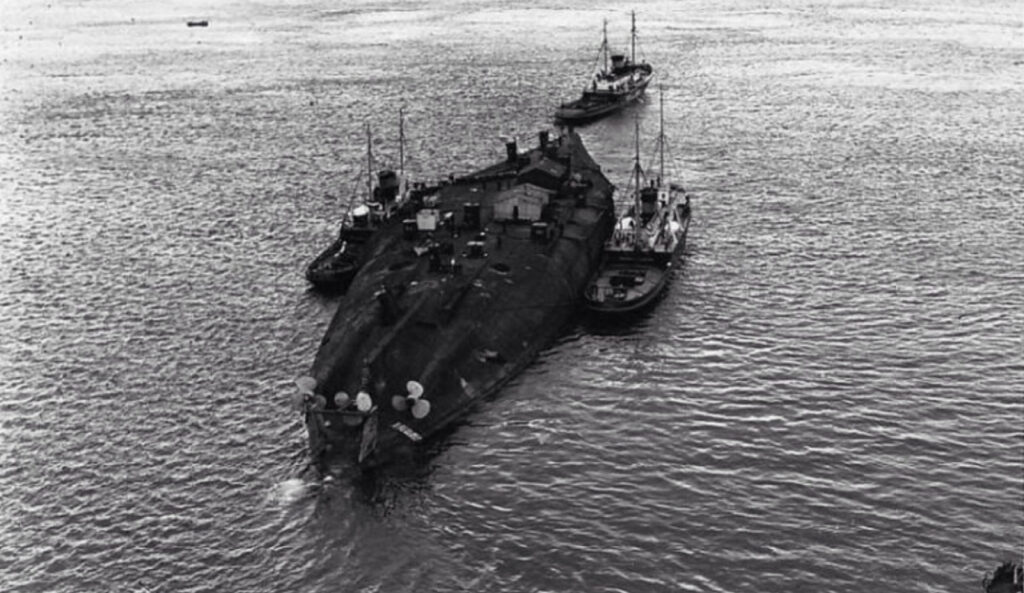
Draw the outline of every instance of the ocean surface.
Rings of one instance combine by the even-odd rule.
[[[995,565],[1020,557],[1024,539],[1024,10],[1019,0],[785,1],[437,1],[164,2],[4,0],[0,17],[0,591],[25,593],[302,592],[970,592]],[[559,102],[576,97],[595,64],[604,19],[612,45],[627,49],[631,9],[636,9],[640,56],[653,64],[663,93],[670,172],[696,196],[685,260],[660,306],[632,324],[606,325],[581,316],[530,369],[433,448],[424,465],[361,478],[340,467],[321,475],[310,469],[304,426],[289,404],[294,379],[307,371],[336,302],[307,291],[302,268],[330,241],[363,167],[367,123],[379,162],[397,162],[398,110],[404,108],[409,172],[424,180],[469,172],[503,158],[505,136],[531,146]],[[580,131],[613,183],[627,186],[637,117],[646,160],[657,132],[659,91],[652,86],[645,102]]]

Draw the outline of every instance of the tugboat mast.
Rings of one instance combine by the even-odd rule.
[[[634,245],[638,244],[641,215],[641,178],[642,170],[640,162],[639,141],[639,115],[635,120],[635,150],[634,173],[634,226],[635,230],[634,235]]]
[[[399,130],[399,144],[400,158],[399,169],[400,179],[404,179],[404,140],[405,142],[404,133],[404,113],[403,108],[400,107],[399,112],[400,123]]]
[[[664,101],[663,92],[663,86],[660,86],[659,101],[659,136],[658,140],[660,157],[659,176],[659,186],[664,178],[664,146],[665,142],[664,127],[664,109],[663,105]]]
[[[608,52],[607,29],[607,19],[605,19],[603,25],[603,40],[602,44],[603,62],[603,70],[606,74],[608,71]]]
[[[631,11],[631,63],[636,63],[635,56],[636,29],[635,25],[635,11]]]
[[[370,126],[368,122],[366,125],[367,141],[367,188],[368,192],[367,197],[368,200],[372,199],[373,195],[372,186],[373,168],[372,149],[372,139]]]

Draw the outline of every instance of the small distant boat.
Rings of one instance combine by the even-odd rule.
[[[643,93],[653,77],[653,67],[645,62],[637,64],[635,56],[636,42],[635,12],[632,14],[631,52],[628,58],[623,54],[617,53],[609,55],[609,49],[607,37],[607,23],[605,23],[603,40],[599,53],[603,58],[602,68],[596,72],[580,98],[571,102],[562,104],[555,112],[556,120],[568,124],[579,124],[594,120],[609,114],[638,99]]]
[[[191,20],[187,22],[187,27],[207,27],[209,24],[208,20]]]
[[[660,172],[654,179],[647,176],[640,165],[639,144],[639,122],[636,126],[636,152],[632,183],[633,205],[616,222],[612,237],[604,245],[601,265],[586,287],[583,298],[589,310],[601,314],[622,314],[639,312],[651,306],[664,291],[667,286],[674,259],[684,248],[691,217],[690,197],[681,186],[668,182],[664,174],[664,147],[665,143],[662,106],[662,123],[658,140],[660,159]]]
[[[404,130],[402,114],[400,109],[400,172],[387,169],[381,170],[377,176],[377,186],[373,186],[373,170],[372,135],[367,125],[367,166],[366,195],[361,203],[356,204],[356,195],[349,203],[349,209],[342,222],[338,237],[307,266],[305,276],[314,289],[327,293],[338,293],[344,291],[365,261],[365,245],[376,232],[398,209],[407,196],[406,183],[404,177]]]

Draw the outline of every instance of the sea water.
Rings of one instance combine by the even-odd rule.
[[[1024,13],[1014,0],[649,2],[345,2],[236,3],[13,0],[0,10],[0,589],[13,592],[391,591],[628,592],[972,591],[996,564],[1019,557],[1024,537],[1024,205],[1024,122]],[[404,109],[408,173],[421,181],[465,173],[504,158],[504,137],[532,146],[559,103],[576,97],[595,66],[604,19],[612,46],[627,50],[630,10],[637,10],[638,58],[652,62],[657,77],[644,102],[578,131],[624,201],[639,118],[644,167],[650,167],[663,96],[668,174],[693,194],[694,219],[685,255],[666,296],[651,313],[629,324],[608,325],[582,317],[518,379],[444,439],[420,467],[363,477],[346,468],[311,471],[301,417],[289,407],[293,378],[306,373],[336,302],[307,291],[302,268],[331,240],[349,199],[364,184],[365,124],[379,165],[397,166],[398,109]]]

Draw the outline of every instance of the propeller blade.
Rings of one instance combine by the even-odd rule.
[[[350,396],[344,391],[340,391],[334,395],[334,400],[335,404],[338,409],[343,409],[349,405],[350,401]]]
[[[405,411],[408,407],[406,396],[396,395],[392,397],[391,402],[394,409],[400,412]]]
[[[429,401],[424,399],[417,399],[412,408],[412,414],[414,418],[421,419],[427,416],[430,412],[431,406]]]
[[[422,385],[418,382],[414,380],[411,380],[406,383],[407,390],[410,396],[415,399],[419,398],[423,395],[424,389]]]
[[[363,412],[368,412],[372,407],[372,400],[369,394],[364,391],[360,391],[357,395],[355,400],[356,406],[358,411]]]
[[[316,379],[310,376],[303,376],[296,379],[295,383],[301,393],[312,395],[317,385]]]

